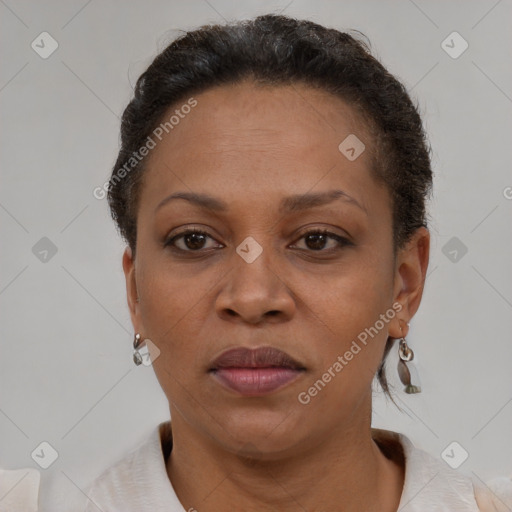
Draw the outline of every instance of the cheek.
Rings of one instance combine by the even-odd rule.
[[[333,383],[328,386],[336,393],[357,387],[362,388],[370,384],[380,363],[387,338],[389,325],[395,313],[392,309],[392,280],[389,274],[389,269],[384,270],[381,266],[362,265],[343,275],[333,275],[325,287],[312,286],[307,304],[317,314],[310,318],[320,326],[318,332],[323,334],[314,339],[315,351],[321,355],[319,364],[314,373],[314,380],[320,378]],[[335,374],[337,378],[330,378],[326,373]]]
[[[204,323],[204,309],[208,300],[206,296],[211,293],[212,281],[204,276],[191,277],[186,278],[171,269],[151,264],[144,273],[144,278],[141,282],[141,295],[145,298],[140,304],[141,316],[145,331],[145,336],[151,339],[159,348],[160,354],[154,364],[155,371],[160,381],[161,377],[168,382],[163,387],[174,386],[175,380],[177,386],[190,378],[192,368],[196,367],[199,352],[196,340],[202,340],[201,327]]]
[[[361,330],[373,324],[385,310],[391,306],[393,287],[393,281],[390,273],[392,269],[386,262],[377,261],[373,258],[367,258],[363,255],[358,255],[353,262],[340,272],[332,271],[321,283],[315,278],[310,278],[310,286],[311,292],[308,298],[309,305],[323,317],[327,319],[327,324],[335,326],[334,332],[344,331],[352,335],[357,335],[357,330]]]
[[[173,332],[177,329],[193,328],[194,324],[190,319],[196,309],[201,307],[220,276],[214,272],[200,269],[198,265],[189,265],[187,269],[183,269],[178,265],[171,264],[169,259],[157,254],[151,261],[141,262],[141,294],[145,298],[141,306],[141,314],[143,318],[144,325],[153,332],[153,336],[163,341],[172,336]]]

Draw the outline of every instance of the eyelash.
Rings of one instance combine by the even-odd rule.
[[[346,246],[355,245],[347,239],[328,230],[319,228],[320,229],[313,229],[302,233],[298,240],[300,240],[310,235],[325,235],[329,238],[336,240],[339,244],[338,247],[325,250],[321,249],[316,251],[311,249],[302,249],[300,250],[316,253],[325,253],[329,254],[339,250]],[[169,247],[174,251],[182,253],[199,253],[203,251],[202,249],[196,250],[186,250],[175,247],[174,242],[178,239],[186,236],[190,234],[201,234],[213,239],[207,232],[195,228],[191,228],[175,235],[168,239],[164,243],[164,247]],[[212,251],[210,249],[206,251]]]

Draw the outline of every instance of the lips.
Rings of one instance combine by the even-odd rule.
[[[284,352],[273,347],[263,347],[256,349],[251,349],[244,347],[226,350],[217,358],[213,362],[209,371],[218,383],[229,389],[245,396],[259,396],[273,392],[298,378],[305,370],[304,366]]]
[[[286,353],[273,347],[268,346],[255,349],[251,349],[243,347],[236,348],[225,351],[213,362],[211,370],[215,370],[221,368],[260,368],[279,367],[293,369],[304,369],[299,363]]]

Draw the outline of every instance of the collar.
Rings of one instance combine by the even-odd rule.
[[[153,512],[186,512],[177,497],[166,472],[166,461],[172,450],[172,429],[170,420],[161,423],[155,428],[146,442],[116,465],[110,468],[95,481],[87,494],[91,499],[104,510],[123,510],[123,512],[138,512],[149,509]],[[404,484],[398,512],[453,512],[480,512],[475,499],[472,479],[450,468],[445,462],[414,446],[408,437],[403,434],[381,429],[371,429],[372,437],[387,457],[393,459],[403,459],[405,466],[405,475]],[[89,507],[85,512],[97,511],[96,506],[89,500]]]

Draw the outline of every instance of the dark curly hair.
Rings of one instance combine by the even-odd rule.
[[[108,200],[112,215],[122,236],[130,246],[135,258],[138,202],[146,158],[134,158],[151,134],[160,124],[171,107],[184,99],[216,86],[241,82],[248,79],[261,84],[275,86],[300,83],[329,92],[345,101],[359,113],[371,134],[372,176],[386,185],[392,199],[393,217],[393,246],[395,252],[405,244],[419,227],[427,225],[426,201],[431,193],[432,181],[430,151],[417,107],[412,102],[405,88],[370,52],[370,44],[338,30],[328,28],[307,20],[299,20],[286,16],[269,14],[224,25],[204,25],[177,38],[160,53],[137,81],[133,98],[123,112],[121,128],[121,147],[108,184]],[[382,361],[377,373],[378,380],[386,394],[391,397],[384,371],[384,362],[394,340],[388,338]]]

